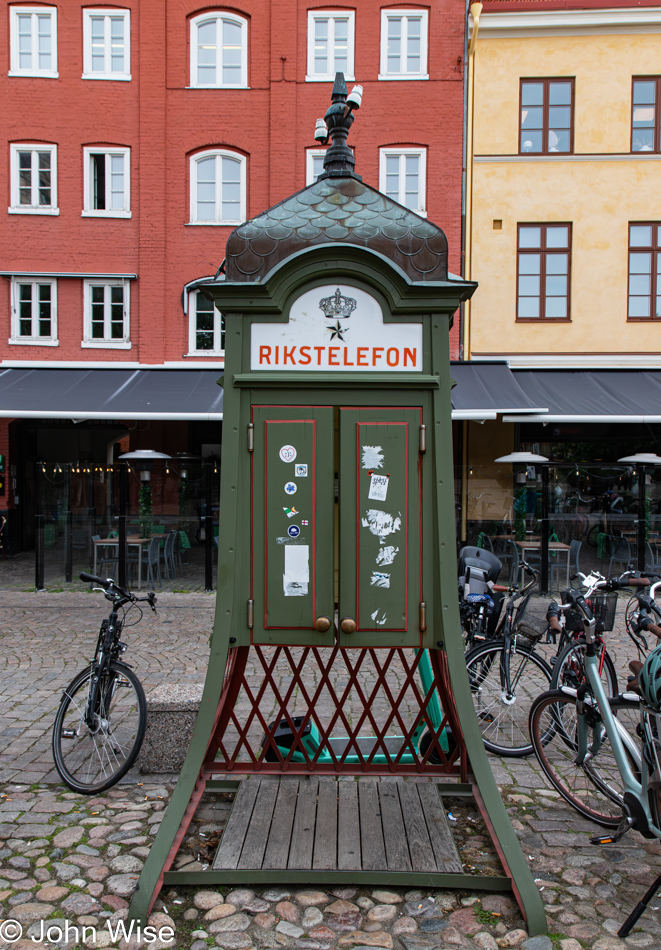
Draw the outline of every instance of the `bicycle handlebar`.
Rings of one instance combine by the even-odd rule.
[[[106,591],[111,588],[118,592],[121,596],[127,600],[135,603],[148,601],[153,610],[157,600],[154,591],[149,591],[146,597],[137,597],[129,591],[122,588],[111,578],[104,579],[86,572],[81,572],[79,576],[82,581],[98,585]]]

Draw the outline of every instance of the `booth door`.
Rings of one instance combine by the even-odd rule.
[[[422,551],[421,504],[422,472],[420,442],[421,408],[344,408],[340,410],[339,477],[339,563],[338,636],[340,646],[417,646],[421,643],[420,622],[420,604],[422,600]]]
[[[253,603],[252,643],[283,643],[333,646],[335,639],[333,581],[334,551],[334,410],[330,407],[255,406],[251,420],[254,427],[254,449],[251,459],[251,599]]]

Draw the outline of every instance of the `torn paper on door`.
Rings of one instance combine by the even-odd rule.
[[[309,545],[285,545],[284,549],[285,555],[285,564],[283,578],[283,589],[285,597],[293,597],[304,596],[308,595],[309,581]]]
[[[400,530],[401,524],[401,516],[395,516],[387,512],[376,509],[368,509],[362,519],[362,526],[368,528],[372,534],[378,537],[380,541],[384,541],[388,535]]]

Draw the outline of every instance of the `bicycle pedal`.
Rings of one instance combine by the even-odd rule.
[[[493,723],[494,719],[493,715],[489,713],[484,712],[478,714],[478,718],[487,723]]]
[[[611,835],[597,836],[590,838],[590,843],[594,845],[603,845],[616,843],[631,829],[631,824],[628,818],[624,818],[620,823],[617,828]]]

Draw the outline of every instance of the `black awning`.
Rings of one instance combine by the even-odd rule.
[[[661,423],[661,371],[602,369],[598,370],[513,370],[516,381],[534,404],[548,407],[548,412],[504,421],[534,422]]]
[[[92,369],[0,368],[0,417],[21,418],[117,419],[208,420],[222,420],[223,390],[217,383],[223,369]]]
[[[547,403],[543,401],[537,401],[525,392],[506,363],[474,362],[452,362],[451,367],[451,377],[457,382],[451,393],[453,419],[472,419],[476,420],[495,419],[499,413],[544,413]]]

